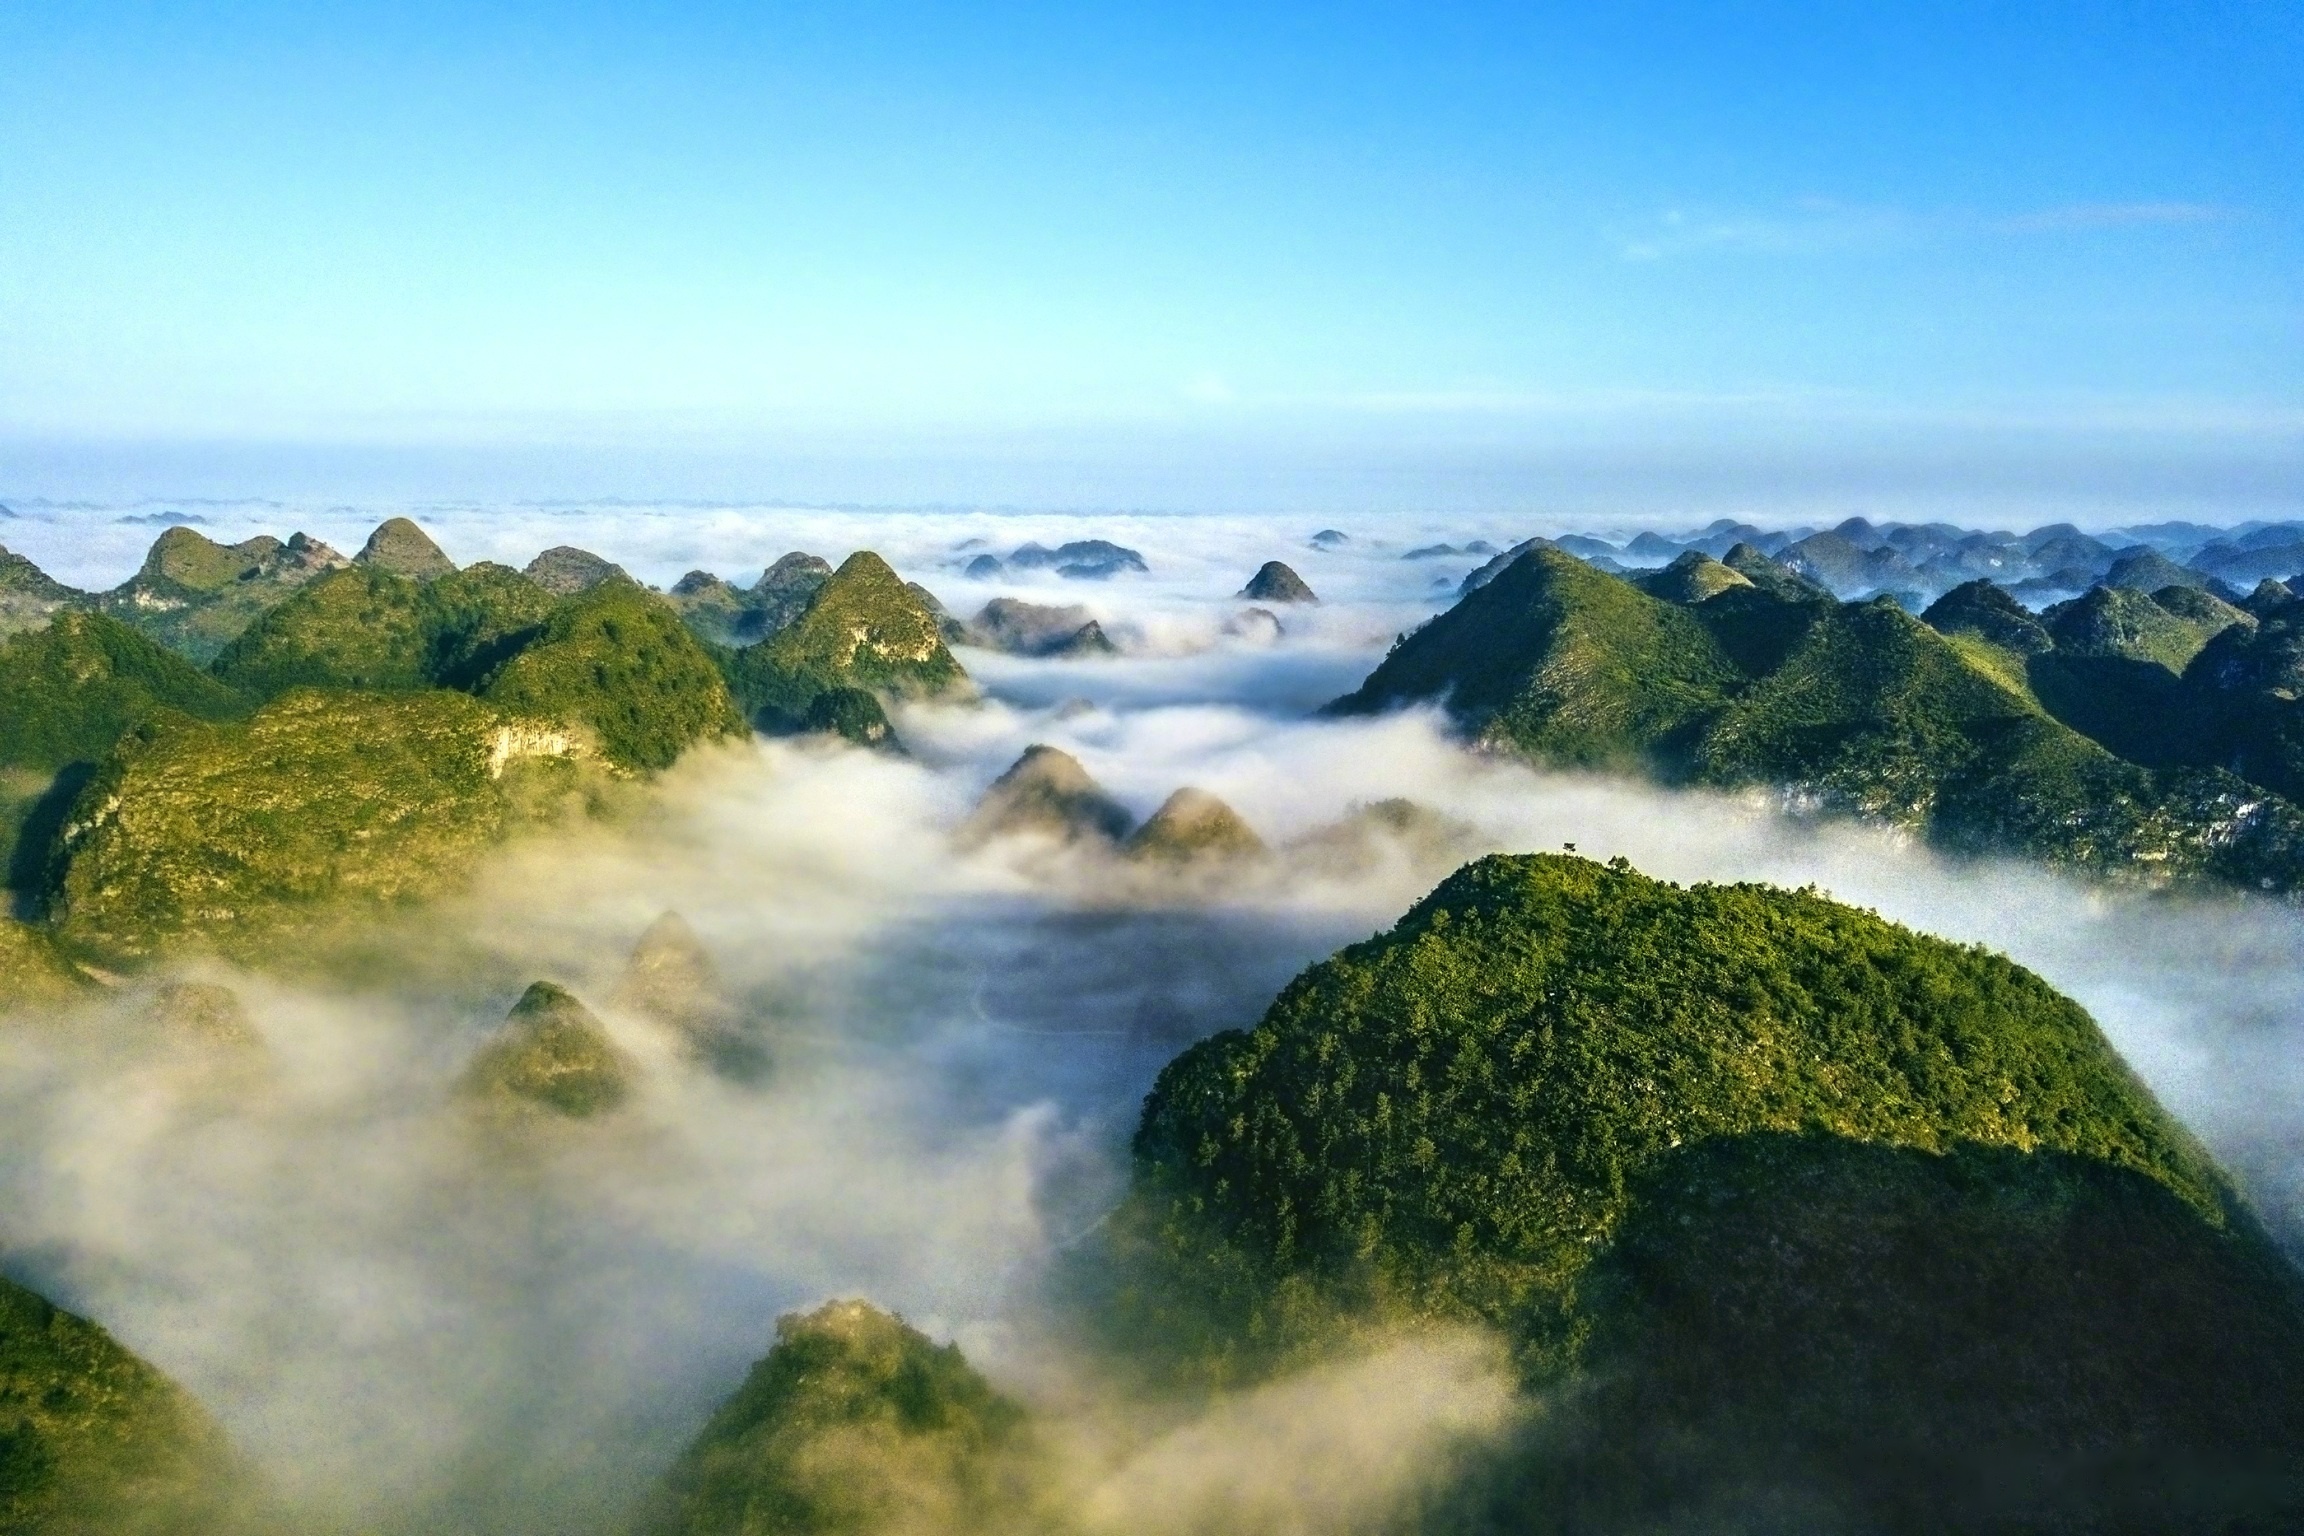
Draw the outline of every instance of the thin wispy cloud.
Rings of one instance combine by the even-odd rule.
[[[2236,216],[2236,210],[2214,204],[2180,201],[2140,201],[2109,203],[2084,203],[2048,208],[1997,221],[1992,227],[2011,233],[2040,233],[2154,226],[2185,226],[2228,222]]]
[[[1915,211],[1890,205],[1867,205],[1811,196],[1779,210],[1698,214],[1684,209],[1665,209],[1643,230],[1610,233],[1626,262],[1650,262],[1711,251],[1804,256],[1911,245],[1928,241],[2005,235],[2046,235],[2213,225],[2233,220],[2238,211],[2218,204],[2175,200],[2075,203],[1993,217],[1970,210]]]

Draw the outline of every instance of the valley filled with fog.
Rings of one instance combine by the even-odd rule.
[[[692,749],[634,815],[511,843],[467,891],[298,953],[181,962],[181,975],[236,991],[265,1050],[241,1067],[129,1048],[95,1021],[133,1008],[111,999],[0,1042],[0,1216],[12,1272],[184,1382],[316,1530],[610,1530],[768,1346],[779,1314],[854,1295],[896,1311],[1033,1405],[1065,1409],[1087,1507],[1112,1530],[1193,1530],[1206,1500],[1257,1512],[1243,1529],[1343,1531],[1419,1476],[1416,1448],[1494,1429],[1509,1396],[1477,1337],[1279,1383],[1201,1425],[1147,1417],[1072,1356],[1045,1300],[1050,1269],[1118,1200],[1140,1103],[1166,1061],[1214,1031],[1248,1027],[1299,970],[1388,926],[1453,869],[1482,853],[1571,850],[1668,880],[1805,885],[1931,934],[2002,951],[2084,1005],[2148,1085],[2236,1175],[2292,1252],[2304,1224],[2304,916],[2274,899],[2118,891],[2015,862],[1949,859],[1898,833],[1789,813],[1768,795],[1683,791],[1544,769],[1463,743],[1438,708],[1320,717],[1495,553],[1546,529],[1378,520],[1282,528],[1270,519],[613,506],[364,508],[170,504],[218,542],[299,529],[348,550],[385,514],[410,512],[460,565],[577,545],[664,589],[699,568],[744,586],[782,554],[876,551],[965,622],[997,596],[1083,609],[1113,653],[1041,656],[956,644],[979,697],[892,704],[897,754],[812,735]],[[986,789],[1033,743],[1061,747],[1140,820],[1185,785],[1219,796],[1271,851],[1212,878],[1156,877],[1073,847],[958,835]],[[453,1085],[524,987],[541,979],[584,998],[641,1068],[630,1114],[516,1137],[468,1112]],[[694,929],[753,1052],[742,1071],[708,1071],[619,996],[634,945],[668,911]],[[109,588],[136,568],[157,509],[18,505],[0,540],[72,585]],[[1144,567],[1090,579],[1012,560],[1015,549],[1091,538],[1139,551]],[[1298,572],[1318,603],[1260,604],[1235,594],[1269,560]],[[1270,1456],[1235,1465],[1226,1447],[1266,1420],[1287,1425]],[[1396,826],[1363,813],[1402,799],[1432,814]]]

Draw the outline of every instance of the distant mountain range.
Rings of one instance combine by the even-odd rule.
[[[2227,529],[2173,521],[2092,535],[2064,522],[2018,534],[2004,530],[1967,530],[1948,523],[1909,524],[1852,517],[1831,528],[1768,529],[1724,518],[1695,533],[1675,537],[1645,531],[1619,544],[1581,534],[1523,541],[1468,576],[1463,591],[1474,590],[1529,547],[1553,546],[1615,572],[1663,565],[1691,551],[1721,558],[1738,545],[1748,546],[1843,599],[1885,593],[1913,609],[1973,579],[1991,580],[2033,603],[2077,595],[2098,583],[2150,591],[2174,583],[2194,585],[2233,601],[2265,579],[2288,580],[2304,573],[2304,522],[2246,523]],[[1459,551],[1438,545],[1406,554],[1411,560]]]
[[[2196,586],[2169,585],[2152,594],[2103,585],[2036,615],[1984,577],[1955,588],[1917,618],[1887,596],[1846,604],[1794,569],[1740,542],[1721,560],[1689,550],[1654,572],[1612,574],[1552,546],[1523,550],[1449,610],[1401,641],[1359,688],[1330,707],[1335,714],[1369,713],[1416,702],[1441,704],[1475,740],[1559,766],[1644,773],[1670,783],[1768,790],[1794,806],[1839,811],[1915,829],[1948,850],[2021,854],[2110,876],[2156,882],[2206,880],[2286,893],[2304,885],[2304,723],[2293,674],[2304,601],[2269,583],[2236,606]]]

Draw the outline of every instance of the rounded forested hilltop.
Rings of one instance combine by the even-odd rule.
[[[2157,1180],[2216,1228],[2243,1217],[2213,1166],[2131,1075],[2082,1009],[2006,958],[1913,933],[1813,893],[1750,885],[1677,887],[1610,865],[1564,856],[1497,857],[1461,869],[1388,933],[1342,951],[1292,982],[1253,1031],[1216,1035],[1169,1064],[1148,1100],[1136,1142],[1138,1207],[1188,1247],[1211,1242],[1226,1267],[1265,1277],[1343,1281],[1390,1306],[1481,1314],[1517,1327],[1571,1298],[1575,1279],[1623,1220],[1631,1181],[1672,1149],[1713,1137],[1797,1131],[1936,1152],[1966,1142],[2066,1152]]]
[[[902,1320],[861,1302],[835,1300],[812,1313],[779,1319],[776,1344],[670,1471],[654,1505],[637,1524],[648,1536],[721,1536],[770,1531],[806,1536],[898,1531],[1009,1536],[1049,1527],[1036,1506],[1032,1440],[1023,1408],[997,1393],[950,1344],[940,1347]]]

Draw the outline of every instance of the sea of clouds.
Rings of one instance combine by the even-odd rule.
[[[455,559],[522,563],[547,544],[587,546],[661,585],[698,566],[745,581],[784,550],[876,549],[963,615],[997,594],[1085,604],[1132,645],[1120,659],[1030,660],[965,650],[982,700],[899,710],[905,759],[812,743],[756,743],[692,756],[639,819],[508,849],[468,894],[361,939],[362,964],[190,967],[239,991],[265,1044],[259,1065],[233,1069],[136,1043],[137,994],[0,1039],[0,1239],[8,1272],[101,1321],[206,1401],[313,1530],[572,1532],[610,1529],[768,1345],[779,1313],[862,1295],[961,1345],[1005,1387],[1065,1411],[1084,1518],[1111,1531],[1202,1528],[1222,1508],[1232,1530],[1345,1531],[1413,1486],[1429,1451],[1509,1417],[1499,1367],[1478,1339],[1414,1341],[1176,1423],[1112,1401],[1053,1340],[1038,1281],[1117,1197],[1137,1107],[1164,1061],[1213,1030],[1246,1026],[1303,966],[1385,927],[1464,857],[1567,846],[1665,878],[1806,884],[1932,933],[2003,950],[2085,1004],[2148,1083],[2241,1177],[2282,1234],[2304,1233],[2304,918],[2283,904],[2110,893],[2015,864],[1950,862],[1891,834],[1787,818],[1768,802],[1547,773],[1464,749],[1432,712],[1328,721],[1312,711],[1356,683],[1477,559],[1403,562],[1406,548],[1527,530],[1338,520],[1354,542],[1323,554],[1302,527],[1257,520],[603,508],[413,509]],[[1163,893],[950,838],[983,787],[1033,741],[1067,749],[1140,816],[1184,783],[1222,795],[1272,844],[1301,839],[1375,801],[1405,796],[1448,817],[1445,836],[1339,865],[1284,859],[1279,875]],[[456,1095],[458,1075],[533,979],[575,989],[644,1069],[634,1104],[601,1124],[506,1130]],[[715,1076],[613,996],[638,934],[667,910],[694,926],[772,1061],[757,1081]],[[156,529],[87,510],[30,508],[0,535],[69,581],[108,586],[131,570]],[[1152,572],[1084,583],[1036,573],[984,583],[958,574],[970,553],[1101,536],[1143,551]],[[348,552],[392,510],[193,507],[218,539],[302,528]],[[1266,558],[1289,560],[1325,601],[1283,613],[1278,640],[1228,632],[1241,582]]]

